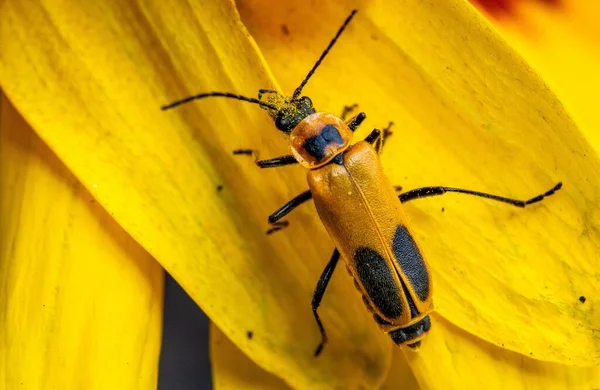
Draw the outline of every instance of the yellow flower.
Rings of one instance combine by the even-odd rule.
[[[2,100],[1,144],[1,260],[0,383],[7,388],[152,388],[156,386],[163,266],[213,320],[212,355],[215,388],[460,388],[590,388],[600,383],[599,363],[598,264],[597,146],[586,139],[591,129],[573,121],[554,94],[465,0],[366,3],[304,90],[319,110],[338,113],[344,105],[356,103],[369,115],[358,136],[391,120],[397,124],[381,159],[391,181],[408,189],[429,185],[451,185],[526,199],[562,181],[565,187],[549,200],[523,210],[475,198],[452,195],[407,203],[406,210],[432,270],[435,285],[433,327],[418,353],[397,349],[370,317],[347,275],[337,270],[320,309],[330,339],[321,357],[311,356],[320,337],[310,309],[311,293],[333,247],[311,205],[293,211],[290,228],[266,237],[266,216],[307,187],[302,167],[260,171],[246,158],[232,156],[232,149],[255,148],[265,157],[286,154],[286,142],[263,111],[254,105],[223,99],[202,100],[165,113],[159,106],[195,92],[222,91],[251,95],[260,88],[276,88],[291,94],[352,7],[343,3],[309,4],[254,1],[174,5],[164,2],[41,3],[33,1],[5,1],[0,7],[0,84],[7,99]]]

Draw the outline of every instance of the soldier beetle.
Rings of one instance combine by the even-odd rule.
[[[318,313],[319,306],[340,257],[344,259],[348,270],[367,307],[380,327],[398,345],[417,349],[431,326],[429,314],[433,311],[432,282],[430,268],[412,235],[401,205],[411,200],[453,192],[481,197],[523,208],[553,194],[562,187],[560,182],[544,193],[525,201],[469,190],[443,186],[425,187],[398,194],[383,172],[378,156],[390,131],[375,129],[363,140],[351,145],[352,135],[367,116],[363,111],[346,121],[346,116],[355,106],[345,107],[340,117],[328,113],[316,111],[310,98],[301,94],[304,87],[336,42],[357,11],[353,10],[310,71],[291,96],[285,96],[276,91],[260,89],[257,98],[222,92],[204,93],[188,97],[163,106],[163,111],[194,100],[210,97],[225,97],[253,103],[267,110],[277,129],[289,135],[292,154],[259,161],[257,151],[242,149],[233,152],[239,155],[252,155],[259,168],[270,168],[299,163],[309,170],[307,177],[309,189],[294,198],[269,216],[270,234],[289,225],[282,218],[302,203],[313,199],[319,216],[335,246],[333,253],[318,281],[312,300],[312,310],[321,335],[321,340],[315,351],[315,357],[320,354],[327,340],[327,335]]]

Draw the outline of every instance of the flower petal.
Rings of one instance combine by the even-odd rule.
[[[392,354],[392,361],[388,375],[380,390],[396,390],[400,389],[405,390],[417,390],[421,389],[404,355],[401,348],[394,348]]]
[[[281,379],[269,373],[258,366],[250,359],[213,324],[211,322],[210,333],[210,348],[213,390],[235,390],[242,389],[249,390],[290,389],[290,387]],[[248,336],[250,340],[253,336]]]
[[[0,388],[107,389],[111,388],[144,389],[156,388],[158,359],[161,339],[163,270],[97,203],[24,121],[6,99],[0,96],[0,238],[0,283],[3,287],[0,300]]]
[[[247,157],[233,157],[233,149],[256,147],[266,156],[289,153],[283,138],[274,132],[273,125],[263,111],[246,103],[213,99],[163,113],[159,106],[191,93],[218,90],[246,93],[274,85],[262,60],[242,26],[232,3],[218,1],[196,6],[163,2],[81,2],[75,5],[61,2],[25,3],[17,0],[4,2],[0,36],[0,85],[34,129],[117,222],[159,261],[230,339],[258,364],[302,388],[315,388],[316,384],[333,388],[377,387],[386,377],[391,351],[388,337],[380,333],[359,299],[329,309],[330,300],[356,294],[353,286],[333,281],[323,304],[323,319],[328,327],[330,343],[318,361],[313,355],[320,338],[310,307],[312,291],[331,245],[310,209],[299,210],[290,232],[266,237],[266,216],[306,187],[302,170],[290,181],[290,170],[262,172]],[[246,339],[247,330],[255,332],[253,343]]]
[[[402,350],[422,389],[454,388],[471,389],[537,389],[541,390],[584,389],[594,388],[600,381],[600,370],[596,367],[575,367],[536,360],[495,346],[476,337],[453,325],[438,315],[432,315],[434,327],[417,353],[407,349]],[[395,350],[394,355],[401,354],[400,350]]]
[[[600,118],[597,107],[597,92],[600,88],[600,49],[600,34],[597,17],[600,11],[600,5],[596,2],[573,0],[562,1],[559,7],[549,8],[541,4],[516,4],[512,16],[495,21],[496,25],[504,37],[527,62],[533,66],[557,95],[578,124],[587,139],[596,151],[600,151]]]
[[[430,262],[434,279],[434,301],[438,312],[453,323],[486,340],[534,358],[576,365],[597,364],[600,360],[600,340],[597,335],[600,313],[594,308],[600,304],[599,270],[600,232],[594,225],[600,214],[597,198],[600,186],[594,178],[600,170],[600,160],[559,101],[543,83],[465,1],[434,2],[409,0],[400,2],[381,2],[365,5],[305,88],[319,110],[337,112],[345,105],[355,103],[372,118],[362,125],[362,135],[393,120],[397,125],[382,158],[391,180],[407,189],[431,185],[447,185],[523,199],[543,193],[562,180],[565,187],[551,198],[522,210],[463,195],[447,195],[442,198],[410,202],[406,207],[417,237]],[[319,13],[302,1],[280,4],[246,0],[240,4],[241,16],[286,92],[295,89],[351,8],[342,2],[319,5]],[[584,305],[579,301],[579,296],[588,297]]]

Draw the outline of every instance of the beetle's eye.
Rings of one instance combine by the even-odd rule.
[[[275,122],[276,127],[280,130],[285,131],[289,131],[290,129],[290,118],[287,116],[283,115],[278,117]]]
[[[308,107],[312,106],[312,102],[310,98],[308,96],[304,96],[300,98],[300,99],[303,105],[308,106]]]

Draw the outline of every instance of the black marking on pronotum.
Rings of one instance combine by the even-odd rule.
[[[581,296],[580,295],[579,300],[581,303],[585,303],[586,302],[586,298],[585,296]]]
[[[403,272],[420,300],[424,301],[428,298],[430,290],[428,272],[423,258],[414,240],[406,228],[399,224],[394,235],[392,247],[395,256]]]
[[[319,161],[323,159],[325,152],[326,147],[333,143],[340,145],[344,145],[344,142],[336,127],[330,124],[328,124],[321,129],[318,135],[316,135],[306,138],[303,144],[303,148],[309,153],[313,156]]]
[[[394,342],[398,345],[400,345],[410,340],[418,338],[430,330],[431,325],[430,316],[425,316],[422,320],[410,326],[392,331],[388,333]],[[414,342],[416,343],[407,344],[408,347],[415,348],[420,345],[420,341]]]
[[[354,260],[356,264],[356,269],[357,275],[373,304],[386,318],[399,318],[402,314],[402,304],[397,285],[396,280],[393,276],[392,271],[382,256],[373,249],[366,247],[359,247],[354,254]]]

